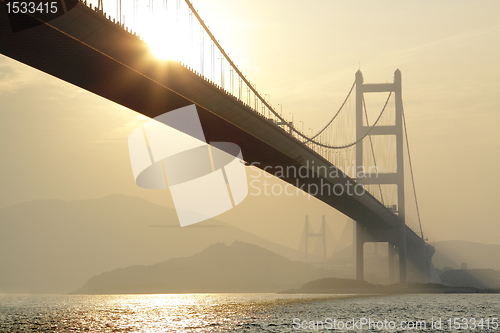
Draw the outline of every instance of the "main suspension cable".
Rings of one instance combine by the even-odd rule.
[[[421,234],[421,238],[424,239],[419,210],[415,184],[414,179],[410,153],[406,123],[404,111],[404,109],[402,106],[402,114],[404,129],[407,148],[408,154],[410,171],[413,189],[415,200],[417,215]]]
[[[325,130],[327,129],[329,125],[333,122],[340,113],[350,96],[356,84],[356,82],[354,82],[350,89],[350,90],[347,96],[342,104],[339,109],[333,117],[322,129],[309,139],[308,140],[303,142],[304,143],[310,142],[310,141],[314,139],[318,136]]]
[[[352,143],[340,146],[327,145],[307,137],[303,134],[294,129],[293,130],[300,135],[306,139],[310,140],[306,142],[312,142],[317,145],[325,148],[334,149],[342,149],[350,147],[360,142],[366,137],[370,134],[379,121],[384,112],[385,111],[392,94],[392,92],[390,92],[388,97],[381,112],[375,122],[365,134],[360,138]]]

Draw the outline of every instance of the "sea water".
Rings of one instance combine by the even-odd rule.
[[[352,332],[500,332],[498,321],[500,314],[500,295],[490,294],[430,294],[378,296],[374,295],[296,295],[261,294],[156,294],[152,295],[0,295],[0,332],[230,332],[319,332],[323,331]]]

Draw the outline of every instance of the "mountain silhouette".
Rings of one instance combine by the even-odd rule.
[[[274,292],[287,288],[297,287],[310,280],[330,276],[331,272],[300,262],[296,262],[255,245],[236,241],[229,246],[224,243],[219,243],[211,245],[201,252],[189,257],[172,259],[149,266],[133,266],[106,272],[92,278],[74,293],[91,294],[159,293],[189,293],[212,292]]]
[[[457,241],[438,241],[431,244],[434,246],[436,251],[433,257],[434,266],[441,269],[447,267],[456,269],[460,268],[462,263],[467,263],[468,268],[475,269],[492,268],[490,269],[500,270],[500,244],[485,244],[476,242],[464,241]]]
[[[80,287],[91,277],[102,272],[133,265],[149,265],[173,258],[192,255],[217,242],[232,242],[236,239],[258,245],[279,254],[292,258],[301,255],[296,251],[271,242],[232,226],[213,219],[184,228],[180,228],[175,210],[154,204],[137,197],[122,195],[113,195],[97,199],[68,201],[56,200],[37,200],[0,209],[0,292],[15,293],[67,293]]]

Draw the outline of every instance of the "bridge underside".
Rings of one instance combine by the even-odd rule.
[[[182,65],[172,61],[160,61],[152,56],[147,45],[138,38],[98,13],[79,2],[74,9],[57,19],[30,29],[13,33],[9,25],[4,5],[0,5],[0,53],[56,77],[150,117],[154,117],[169,111],[195,103],[207,141],[229,141],[240,145],[245,160],[249,163],[258,162],[261,168],[266,166],[299,167],[308,161],[316,166],[335,167],[312,150],[303,145],[281,128],[254,111],[248,106]],[[373,240],[398,244],[396,230],[400,222],[397,216],[388,210],[377,200],[367,192],[359,196],[321,194],[316,197],[360,223]],[[321,185],[325,182],[344,185],[348,182],[355,183],[352,179],[342,177],[336,178],[316,177],[284,179],[295,186]],[[425,242],[408,227],[406,234],[408,248],[420,248]]]

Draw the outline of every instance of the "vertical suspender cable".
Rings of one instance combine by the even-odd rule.
[[[193,57],[193,48],[194,50],[193,43],[193,25],[192,14],[189,10],[188,16],[189,24],[189,67],[193,67],[193,65],[194,61],[192,61]]]
[[[224,59],[222,55],[221,53],[221,56],[221,84],[221,88],[224,89],[224,62],[223,64]]]
[[[204,75],[204,30],[202,26],[200,24],[200,73],[203,77]]]
[[[377,168],[376,160],[374,152],[374,149],[372,141],[372,137],[373,136],[369,135],[369,139],[371,147],[372,154],[374,165]],[[362,100],[363,102],[363,106],[365,113],[365,117],[367,125],[368,126],[370,126],[367,114],[366,104],[365,102],[364,95]],[[381,184],[378,184],[380,194],[381,198],[382,204],[385,204],[381,188]]]

